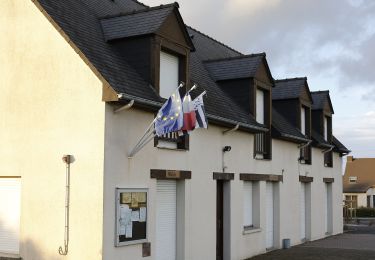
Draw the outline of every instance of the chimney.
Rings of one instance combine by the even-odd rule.
[[[353,156],[347,156],[347,162],[353,162],[354,158],[353,160]]]

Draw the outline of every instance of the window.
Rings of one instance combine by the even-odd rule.
[[[329,152],[325,152],[324,155],[324,166],[329,167],[333,167],[333,152],[331,151]]]
[[[328,119],[325,115],[324,120],[324,140],[326,140],[327,142],[328,138]]]
[[[255,134],[254,147],[254,158],[259,159],[271,159],[271,138],[270,131],[266,133],[259,133]],[[266,103],[269,104],[268,99],[269,92],[263,90],[258,88],[256,91],[256,109],[255,118],[257,122],[264,125],[269,126],[269,121],[267,124],[267,120],[269,120],[269,116],[267,116]]]
[[[175,91],[179,84],[180,80],[180,60],[179,56],[173,55],[164,51],[160,51],[160,77],[159,92],[160,96],[167,99]],[[170,133],[160,137],[155,137],[154,142],[155,147],[171,149],[176,149],[189,150],[189,138],[188,134],[182,135],[184,136],[179,136],[178,133]]]
[[[260,222],[260,217],[259,213],[260,209],[259,190],[259,182],[255,181],[244,181],[243,184],[243,204],[243,223],[244,231],[256,228],[259,228]]]
[[[357,177],[355,176],[350,176],[349,179],[349,183],[356,183],[357,181]]]
[[[346,195],[345,198],[345,205],[348,207],[346,208],[352,209],[356,209],[357,207],[357,195]]]
[[[264,124],[265,120],[264,119],[264,91],[259,89],[257,89],[256,92],[256,121],[261,124]]]
[[[248,181],[245,181],[244,184],[244,229],[252,228],[253,226],[253,218],[252,214],[253,208],[253,203],[252,186],[252,182]]]
[[[371,207],[371,196],[369,195],[367,195],[367,207]]]
[[[179,82],[179,57],[168,53],[161,50],[160,55],[160,76],[159,93],[161,97],[165,98],[169,98],[170,96],[175,90],[178,86]]]
[[[306,111],[305,107],[301,107],[301,133],[304,135],[306,135]]]

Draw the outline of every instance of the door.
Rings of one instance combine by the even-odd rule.
[[[0,253],[19,254],[19,244],[20,222],[20,197],[21,187],[20,178],[0,178]]]
[[[274,189],[273,185],[274,186],[272,182],[266,182],[266,248],[272,248],[274,245]]]
[[[216,233],[216,259],[219,260],[223,260],[223,242],[224,222],[224,198],[223,181],[217,181],[217,206]]]
[[[306,184],[301,182],[300,185],[300,236],[301,240],[305,240],[306,238]]]
[[[176,188],[176,181],[172,180],[157,180],[157,184],[156,223],[156,241],[155,239],[156,248],[155,246],[156,258],[158,260],[176,260],[176,242],[177,238],[176,225],[176,217],[177,213],[176,196],[177,195]]]

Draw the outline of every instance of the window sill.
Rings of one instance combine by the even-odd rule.
[[[160,146],[161,147],[157,146],[156,147],[156,148],[164,150],[168,150],[179,151],[189,151],[187,149],[175,148],[166,147]]]
[[[255,227],[253,228],[248,228],[243,230],[243,235],[251,234],[261,232],[262,230],[261,228]]]

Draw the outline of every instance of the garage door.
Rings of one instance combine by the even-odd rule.
[[[266,248],[271,248],[275,245],[273,244],[274,238],[274,196],[273,183],[271,182],[267,182],[266,185]]]
[[[156,260],[176,260],[176,181],[170,180],[157,180],[157,189],[156,230]]]
[[[20,219],[20,178],[0,178],[0,252],[2,253],[19,254],[19,241]]]
[[[305,240],[306,236],[306,184],[304,183],[300,183],[300,236],[301,240]]]

